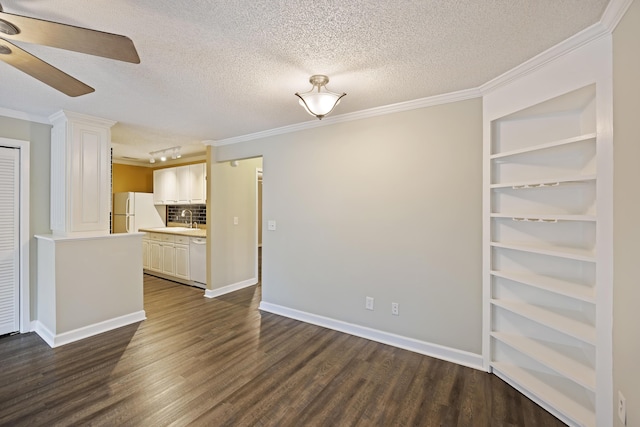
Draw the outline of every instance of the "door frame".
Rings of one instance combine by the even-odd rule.
[[[19,178],[19,213],[20,217],[19,236],[19,308],[20,312],[19,323],[19,332],[24,333],[32,331],[30,307],[31,303],[30,298],[30,276],[29,272],[30,264],[30,212],[29,208],[30,192],[30,142],[28,141],[5,138],[0,137],[0,146],[15,148],[19,149],[19,165],[20,169]]]

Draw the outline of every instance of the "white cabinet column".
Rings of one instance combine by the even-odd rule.
[[[50,220],[53,234],[66,236],[77,235],[109,235],[110,189],[110,129],[116,122],[66,111],[61,111],[49,117],[53,125],[51,145],[51,202]]]

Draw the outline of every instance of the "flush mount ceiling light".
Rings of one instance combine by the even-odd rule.
[[[347,94],[345,93],[340,94],[329,91],[326,87],[329,81],[328,77],[324,75],[313,75],[309,78],[309,82],[313,85],[310,91],[303,93],[294,93],[299,99],[300,106],[301,104],[308,113],[316,117],[321,120],[325,116],[331,112],[339,102],[341,98]]]
[[[156,158],[163,162],[167,160],[168,156],[175,160],[176,159],[181,158],[181,151],[180,153],[181,147],[177,145],[176,147],[172,147],[156,151],[150,152],[150,158],[149,162],[152,164],[156,162]]]

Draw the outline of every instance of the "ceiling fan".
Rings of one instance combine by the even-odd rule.
[[[0,60],[1,60],[69,96],[74,97],[94,92],[94,88],[89,86],[42,60],[32,55],[9,41],[10,40],[44,45],[103,57],[133,63],[141,63],[132,40],[125,36],[88,29],[24,16],[5,13],[0,4]]]

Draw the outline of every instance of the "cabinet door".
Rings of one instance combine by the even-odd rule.
[[[153,170],[153,196],[154,204],[165,204],[164,199],[165,194],[164,193],[162,185],[163,175],[163,169]]]
[[[156,241],[149,241],[149,269],[153,271],[162,272],[162,250],[160,242]]]
[[[176,267],[175,258],[175,248],[174,244],[161,244],[162,254],[162,272],[171,275],[175,275],[175,265]]]
[[[154,204],[173,204],[177,202],[177,179],[176,168],[167,168],[165,169],[159,169],[154,171]]]
[[[175,267],[175,276],[188,280],[190,278],[189,269],[189,245],[175,244],[175,258],[176,262]]]
[[[176,168],[176,178],[177,198],[179,204],[189,204],[191,197],[191,187],[190,166],[181,166]]]
[[[142,259],[143,269],[149,269],[150,263],[150,241],[147,239],[143,239],[142,242]]]
[[[191,192],[190,199],[190,203],[195,204],[206,204],[206,163],[201,163],[199,164],[189,165],[190,178]]]

